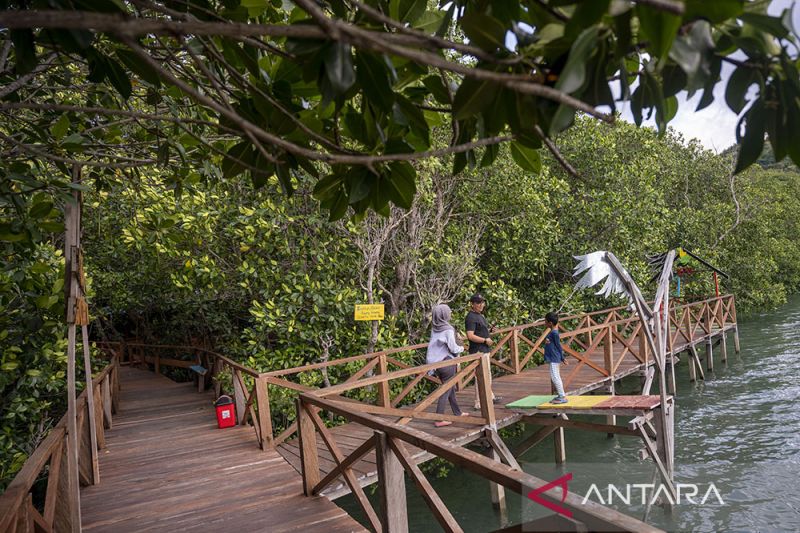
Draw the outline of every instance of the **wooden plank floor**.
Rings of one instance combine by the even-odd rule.
[[[100,484],[81,489],[82,524],[85,531],[235,531],[239,533],[250,531],[332,531],[339,532],[364,531],[363,527],[326,497],[304,497],[300,475],[276,452],[259,450],[252,427],[237,427],[220,430],[216,427],[212,393],[199,394],[191,384],[180,384],[145,370],[122,367],[120,409],[113,419],[113,428],[106,433],[107,447],[100,452]]]
[[[548,365],[541,365],[526,370],[518,374],[508,374],[493,378],[492,388],[495,394],[501,398],[502,404],[495,406],[498,429],[519,422],[523,415],[502,406],[530,395],[544,395],[552,393]],[[433,422],[425,420],[412,420],[408,425],[461,445],[465,445],[482,438],[482,430],[479,426],[455,423],[450,426],[435,429]],[[358,424],[350,423],[330,429],[342,451],[346,456],[373,435],[372,431]],[[611,381],[587,365],[581,365],[566,390],[569,395],[583,394],[607,385]],[[367,454],[352,466],[362,486],[366,486],[377,481],[376,457],[374,451]],[[300,457],[297,439],[293,438],[278,446],[278,451],[297,471],[301,472]],[[644,369],[644,365],[629,352],[619,365],[613,377],[615,381]],[[336,465],[322,438],[317,434],[320,470],[322,476],[333,470]],[[472,385],[456,393],[459,404],[464,412],[474,413],[475,390]],[[350,492],[342,477],[324,489],[323,494],[334,499]],[[682,338],[675,343],[674,350],[676,354],[688,349],[689,345],[697,345],[705,342],[709,335],[699,330],[690,344]],[[600,368],[604,367],[602,346],[590,354],[589,359]],[[416,448],[408,448],[418,464],[430,459],[430,455]],[[562,379],[566,379],[578,364],[574,358],[569,358],[569,365],[562,368]],[[618,359],[624,348],[618,341],[614,346],[614,361]],[[716,329],[711,332],[711,337],[719,336],[722,330]],[[435,413],[435,404],[426,411]],[[726,325],[726,330],[734,328],[734,324]]]

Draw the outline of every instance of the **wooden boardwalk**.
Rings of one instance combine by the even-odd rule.
[[[408,362],[427,345],[406,346],[288,369],[260,373],[213,351],[182,346],[104,343],[110,364],[93,378],[93,404],[85,392],[76,399],[78,469],[81,486],[81,525],[88,531],[234,530],[238,531],[364,531],[363,527],[330,500],[353,491],[373,530],[383,531],[383,519],[403,523],[406,503],[384,495],[404,494],[404,475],[412,476],[441,525],[452,532],[462,530],[415,465],[438,455],[493,482],[493,499],[501,486],[518,493],[546,483],[523,471],[496,431],[523,420],[544,426],[533,437],[566,425],[642,437],[654,458],[668,453],[657,448],[640,419],[636,428],[615,425],[613,415],[630,416],[625,410],[608,415],[606,425],[558,420],[503,406],[526,396],[551,394],[548,367],[533,363],[547,332],[540,321],[498,330],[491,355],[461,357],[458,378],[443,385],[429,376],[428,371],[451,362],[414,366]],[[595,391],[608,394],[618,379],[634,374],[651,377],[652,359],[637,316],[616,308],[565,318],[561,338],[570,365],[561,368],[566,390],[573,396]],[[65,417],[41,443],[0,498],[0,531],[74,530],[79,514],[69,479]],[[705,345],[709,370],[713,343],[720,342],[725,354],[726,333],[732,331],[739,351],[734,298],[728,295],[670,307],[671,333],[667,342],[671,355],[689,350],[690,377],[703,374],[695,345]],[[583,523],[626,530],[652,530],[648,525],[605,507],[587,505],[579,496],[569,493],[566,502]],[[466,418],[450,416],[454,425],[435,429],[434,400],[458,382],[470,382],[474,376],[480,386],[481,410],[472,409],[476,396],[472,385],[456,393]],[[296,421],[276,435],[272,423],[270,396],[276,392],[296,398]],[[217,430],[213,402],[223,386],[234,397],[239,427]],[[159,374],[163,366],[189,369],[197,365],[207,369],[196,384],[174,382]],[[350,372],[329,387],[314,388],[315,374],[345,364]],[[377,514],[361,487],[378,481],[383,509]],[[49,475],[43,506],[34,502],[33,485],[46,468]],[[488,457],[463,447],[481,438],[491,446]],[[351,421],[329,429],[321,418],[326,412]],[[92,418],[97,428],[97,449],[90,440]],[[411,352],[412,357],[402,360],[394,355]],[[492,406],[492,390],[502,401]],[[563,430],[555,448],[563,450]],[[427,392],[417,388],[427,380]],[[498,373],[491,379],[490,366]]]
[[[491,390],[502,400],[494,407],[498,429],[520,422],[524,416],[517,411],[506,409],[505,405],[530,395],[546,395],[552,393],[548,365],[540,365],[515,374],[509,374],[493,377]],[[614,342],[613,347],[613,359],[621,358],[612,377],[604,377],[586,363],[576,368],[576,362],[568,357],[569,364],[562,367],[562,378],[571,377],[567,391],[567,395],[578,395],[607,387],[613,382],[633,374],[641,374],[655,363],[650,359],[646,364],[639,361],[622,342]],[[424,431],[462,446],[483,438],[484,434],[483,428],[456,422],[450,426],[435,428],[432,421],[416,418],[407,423],[408,427]],[[374,431],[356,423],[349,423],[329,429],[343,453],[346,457],[373,436]],[[719,339],[722,334],[735,329],[735,323],[726,323],[723,327],[711,328],[710,334],[701,330],[693,331],[691,342],[672,331],[676,339],[670,354],[677,354],[697,345],[704,345],[711,339]],[[375,451],[370,451],[351,467],[363,487],[375,482],[378,476]],[[302,472],[299,442],[297,438],[281,443],[277,450],[298,472]],[[317,433],[317,443],[320,471],[323,476],[336,468],[335,459],[326,447],[321,436]],[[459,404],[463,411],[480,417],[480,412],[474,408],[475,392],[473,385],[457,392]],[[344,480],[340,478],[321,493],[333,499],[351,492]],[[605,355],[601,346],[594,350],[582,355],[597,366],[603,368]],[[412,455],[418,463],[431,459],[431,455],[416,448],[411,448]],[[434,413],[435,404],[425,410]],[[385,418],[394,421],[398,418]]]
[[[122,366],[120,408],[105,436],[107,446],[100,454],[101,483],[81,489],[82,524],[85,531],[235,531],[239,533],[247,531],[327,531],[341,532],[364,531],[363,527],[326,497],[304,497],[300,475],[274,450],[261,451],[253,437],[252,428],[241,426],[219,430],[216,426],[212,392],[198,393],[191,384],[175,382],[146,370]]]

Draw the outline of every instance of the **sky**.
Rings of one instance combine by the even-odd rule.
[[[731,65],[723,64],[721,75],[722,80],[716,87],[714,92],[715,98],[712,104],[698,112],[694,111],[703,91],[698,92],[692,99],[687,102],[685,93],[678,95],[679,103],[679,111],[669,126],[682,134],[686,140],[696,138],[708,149],[719,153],[735,143],[735,131],[738,120],[737,115],[730,110],[725,102],[724,96],[727,80],[733,69]],[[800,8],[794,0],[773,0],[769,8],[769,14],[778,16],[787,8],[792,9],[792,15],[793,25],[796,33],[800,33]],[[629,102],[625,102],[621,110],[623,119],[633,123]],[[655,127],[655,121],[651,119],[643,124]],[[751,91],[756,91],[754,86]]]

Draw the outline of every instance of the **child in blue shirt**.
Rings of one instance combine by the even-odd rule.
[[[544,356],[545,362],[549,364],[551,380],[557,392],[558,396],[550,402],[554,404],[562,404],[568,402],[564,392],[563,385],[560,374],[560,364],[568,365],[564,356],[559,333],[558,326],[559,316],[554,312],[549,312],[545,317],[545,326],[551,330],[545,339]]]

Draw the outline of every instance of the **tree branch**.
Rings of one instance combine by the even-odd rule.
[[[677,15],[683,15],[685,11],[683,2],[672,0],[632,0],[638,4],[646,5],[660,11],[671,13]]]
[[[21,76],[12,82],[0,89],[0,99],[1,99],[14,92],[25,85],[37,75],[42,72],[48,69],[58,54],[52,53],[47,58],[28,73]]]
[[[614,116],[601,112],[580,100],[548,86],[537,83],[529,76],[516,74],[504,74],[469,66],[461,63],[448,61],[435,54],[406,48],[388,43],[384,37],[345,22],[327,17],[312,0],[295,0],[296,4],[307,12],[323,29],[331,39],[347,42],[354,46],[403,57],[434,67],[440,67],[467,77],[494,82],[521,93],[537,96],[568,106],[609,123],[614,123]]]
[[[535,127],[536,134],[540,136],[543,142],[559,164],[563,167],[565,171],[573,177],[579,179],[583,179],[578,172],[566,159],[552,140],[544,132],[538,124]]]

